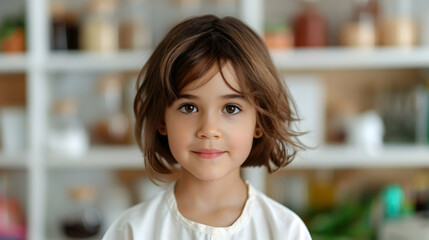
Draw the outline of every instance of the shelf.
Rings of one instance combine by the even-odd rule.
[[[137,146],[117,147],[118,146],[110,147],[106,147],[97,147],[91,148],[85,157],[78,159],[68,159],[64,157],[56,156],[51,156],[48,160],[47,164],[50,169],[131,169],[144,169],[144,163],[142,154]]]
[[[15,54],[7,54],[1,53],[0,56],[0,72],[5,73],[10,73],[25,72],[27,69],[27,55],[23,53]]]
[[[14,155],[12,155],[6,154],[0,151],[0,168],[7,169],[27,168],[27,164],[26,159],[27,155],[26,153],[22,153]]]
[[[48,62],[46,66],[48,71],[53,72],[91,71],[115,72],[124,71],[140,71],[152,52],[148,50],[146,51],[124,51],[108,53],[85,52],[81,51],[58,51],[50,53]]]
[[[288,167],[296,169],[334,169],[357,168],[416,168],[429,167],[429,146],[417,145],[388,145],[376,152],[370,152],[352,147],[342,146],[324,146],[316,150],[310,150],[298,154],[298,156]]]
[[[316,150],[309,150],[299,153],[294,161],[286,168],[303,169],[333,169],[356,168],[414,168],[429,167],[429,146],[407,145],[388,145],[376,152],[372,153],[352,147],[339,145],[322,146]],[[49,168],[54,169],[131,169],[144,169],[143,156],[137,146],[128,147],[93,147],[83,159],[61,159],[61,157],[51,157],[48,162]]]
[[[338,47],[328,47],[330,48],[306,49],[301,49],[278,51],[271,51],[271,55],[276,66],[282,70],[311,70],[320,69],[324,70],[335,69],[371,69],[380,68],[384,69],[399,68],[424,68],[429,66],[429,47],[403,48],[396,48],[386,47],[370,49],[362,49]]]
[[[299,49],[279,51],[272,50],[271,55],[275,64],[279,69],[284,70],[345,69],[370,69],[381,68],[385,69],[398,68],[419,68],[429,66],[429,47],[403,48],[396,48],[386,47],[370,49],[362,49],[338,47],[330,47],[328,48],[306,49]],[[48,71],[53,72],[82,71],[101,71],[105,72],[132,71],[139,71],[152,53],[149,49],[144,51],[122,51],[114,53],[105,53],[61,51],[51,53],[47,65]],[[20,67],[25,69],[25,64]],[[12,62],[12,58],[8,61]]]

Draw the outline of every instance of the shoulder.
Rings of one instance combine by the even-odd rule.
[[[162,216],[168,213],[168,207],[164,200],[165,192],[159,194],[151,200],[141,203],[130,208],[120,215],[120,216],[108,229],[103,238],[103,240],[112,240],[121,239],[125,240],[138,239],[138,236],[143,232],[147,233],[147,229],[151,229],[157,222],[162,220]]]
[[[266,223],[272,235],[287,239],[292,239],[307,240],[311,239],[311,237],[306,226],[302,220],[298,215],[288,208],[275,201],[264,194],[256,190],[254,195],[255,199],[255,215],[267,222]]]

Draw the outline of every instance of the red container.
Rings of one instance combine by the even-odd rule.
[[[7,239],[26,240],[26,230],[23,217],[22,212],[20,205],[18,201],[12,198],[8,198],[0,195],[0,239]]]
[[[316,5],[315,0],[305,0],[302,2],[302,6],[297,16],[293,20],[293,25],[295,41],[294,40],[295,47],[322,47],[327,45],[327,26],[325,18],[322,14],[318,9]]]

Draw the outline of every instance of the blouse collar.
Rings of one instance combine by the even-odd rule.
[[[179,211],[177,206],[177,202],[174,193],[174,188],[176,183],[170,185],[166,193],[166,200],[171,211],[176,221],[186,228],[196,231],[205,233],[211,235],[219,235],[230,234],[240,229],[247,221],[251,215],[255,197],[255,190],[250,183],[246,181],[248,188],[248,196],[241,214],[237,220],[231,225],[226,227],[216,227],[210,226],[196,222],[190,220],[184,217]]]

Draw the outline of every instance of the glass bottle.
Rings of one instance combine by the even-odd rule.
[[[74,13],[67,9],[66,5],[61,1],[54,1],[51,6],[51,49],[56,50],[77,50],[79,46],[78,47],[79,37],[79,27],[77,17]]]
[[[101,226],[102,222],[102,216],[100,212],[96,207],[95,201],[96,197],[95,189],[90,185],[80,185],[78,186],[74,186],[69,189],[69,196],[71,200],[71,203],[68,207],[68,211],[61,221],[61,228],[63,233],[68,237],[80,239],[98,236],[97,235],[100,231]]]
[[[417,25],[413,15],[412,9],[413,5],[413,0],[381,0],[381,19],[379,32],[380,34],[380,41],[382,45],[387,46],[410,47],[416,44],[417,40]]]
[[[318,8],[316,4],[318,0],[301,0],[301,8],[297,15],[293,20],[294,40],[295,47],[322,47],[327,45],[327,26],[325,18]]]
[[[49,142],[48,142],[51,154],[69,158],[80,158],[86,153],[89,145],[89,139],[84,127],[77,115],[77,103],[72,99],[61,99],[56,102],[54,106],[50,132],[49,133]]]
[[[114,0],[93,0],[89,2],[87,8],[86,15],[83,22],[80,43],[83,49],[89,51],[108,52],[112,52],[118,50],[118,23],[117,19],[115,15],[116,1]]]
[[[377,5],[377,4],[374,0],[354,0],[354,8],[351,20],[342,27],[340,31],[340,41],[341,45],[351,47],[374,47],[377,41],[376,32]]]
[[[429,212],[429,177],[421,173],[419,175],[415,176],[415,178],[413,182],[413,195],[414,200],[415,212],[418,214],[428,214]]]
[[[108,75],[102,77],[98,85],[98,94],[100,103],[98,116],[99,118],[92,130],[92,139],[94,144],[117,145],[126,145],[131,143],[131,127],[130,120],[123,110],[123,95],[121,78],[117,75]]]
[[[126,49],[130,50],[141,49],[146,49],[151,47],[152,39],[151,29],[150,27],[148,6],[144,4],[144,1],[138,0],[122,0],[121,9],[121,19],[119,27],[119,45],[120,49]]]

